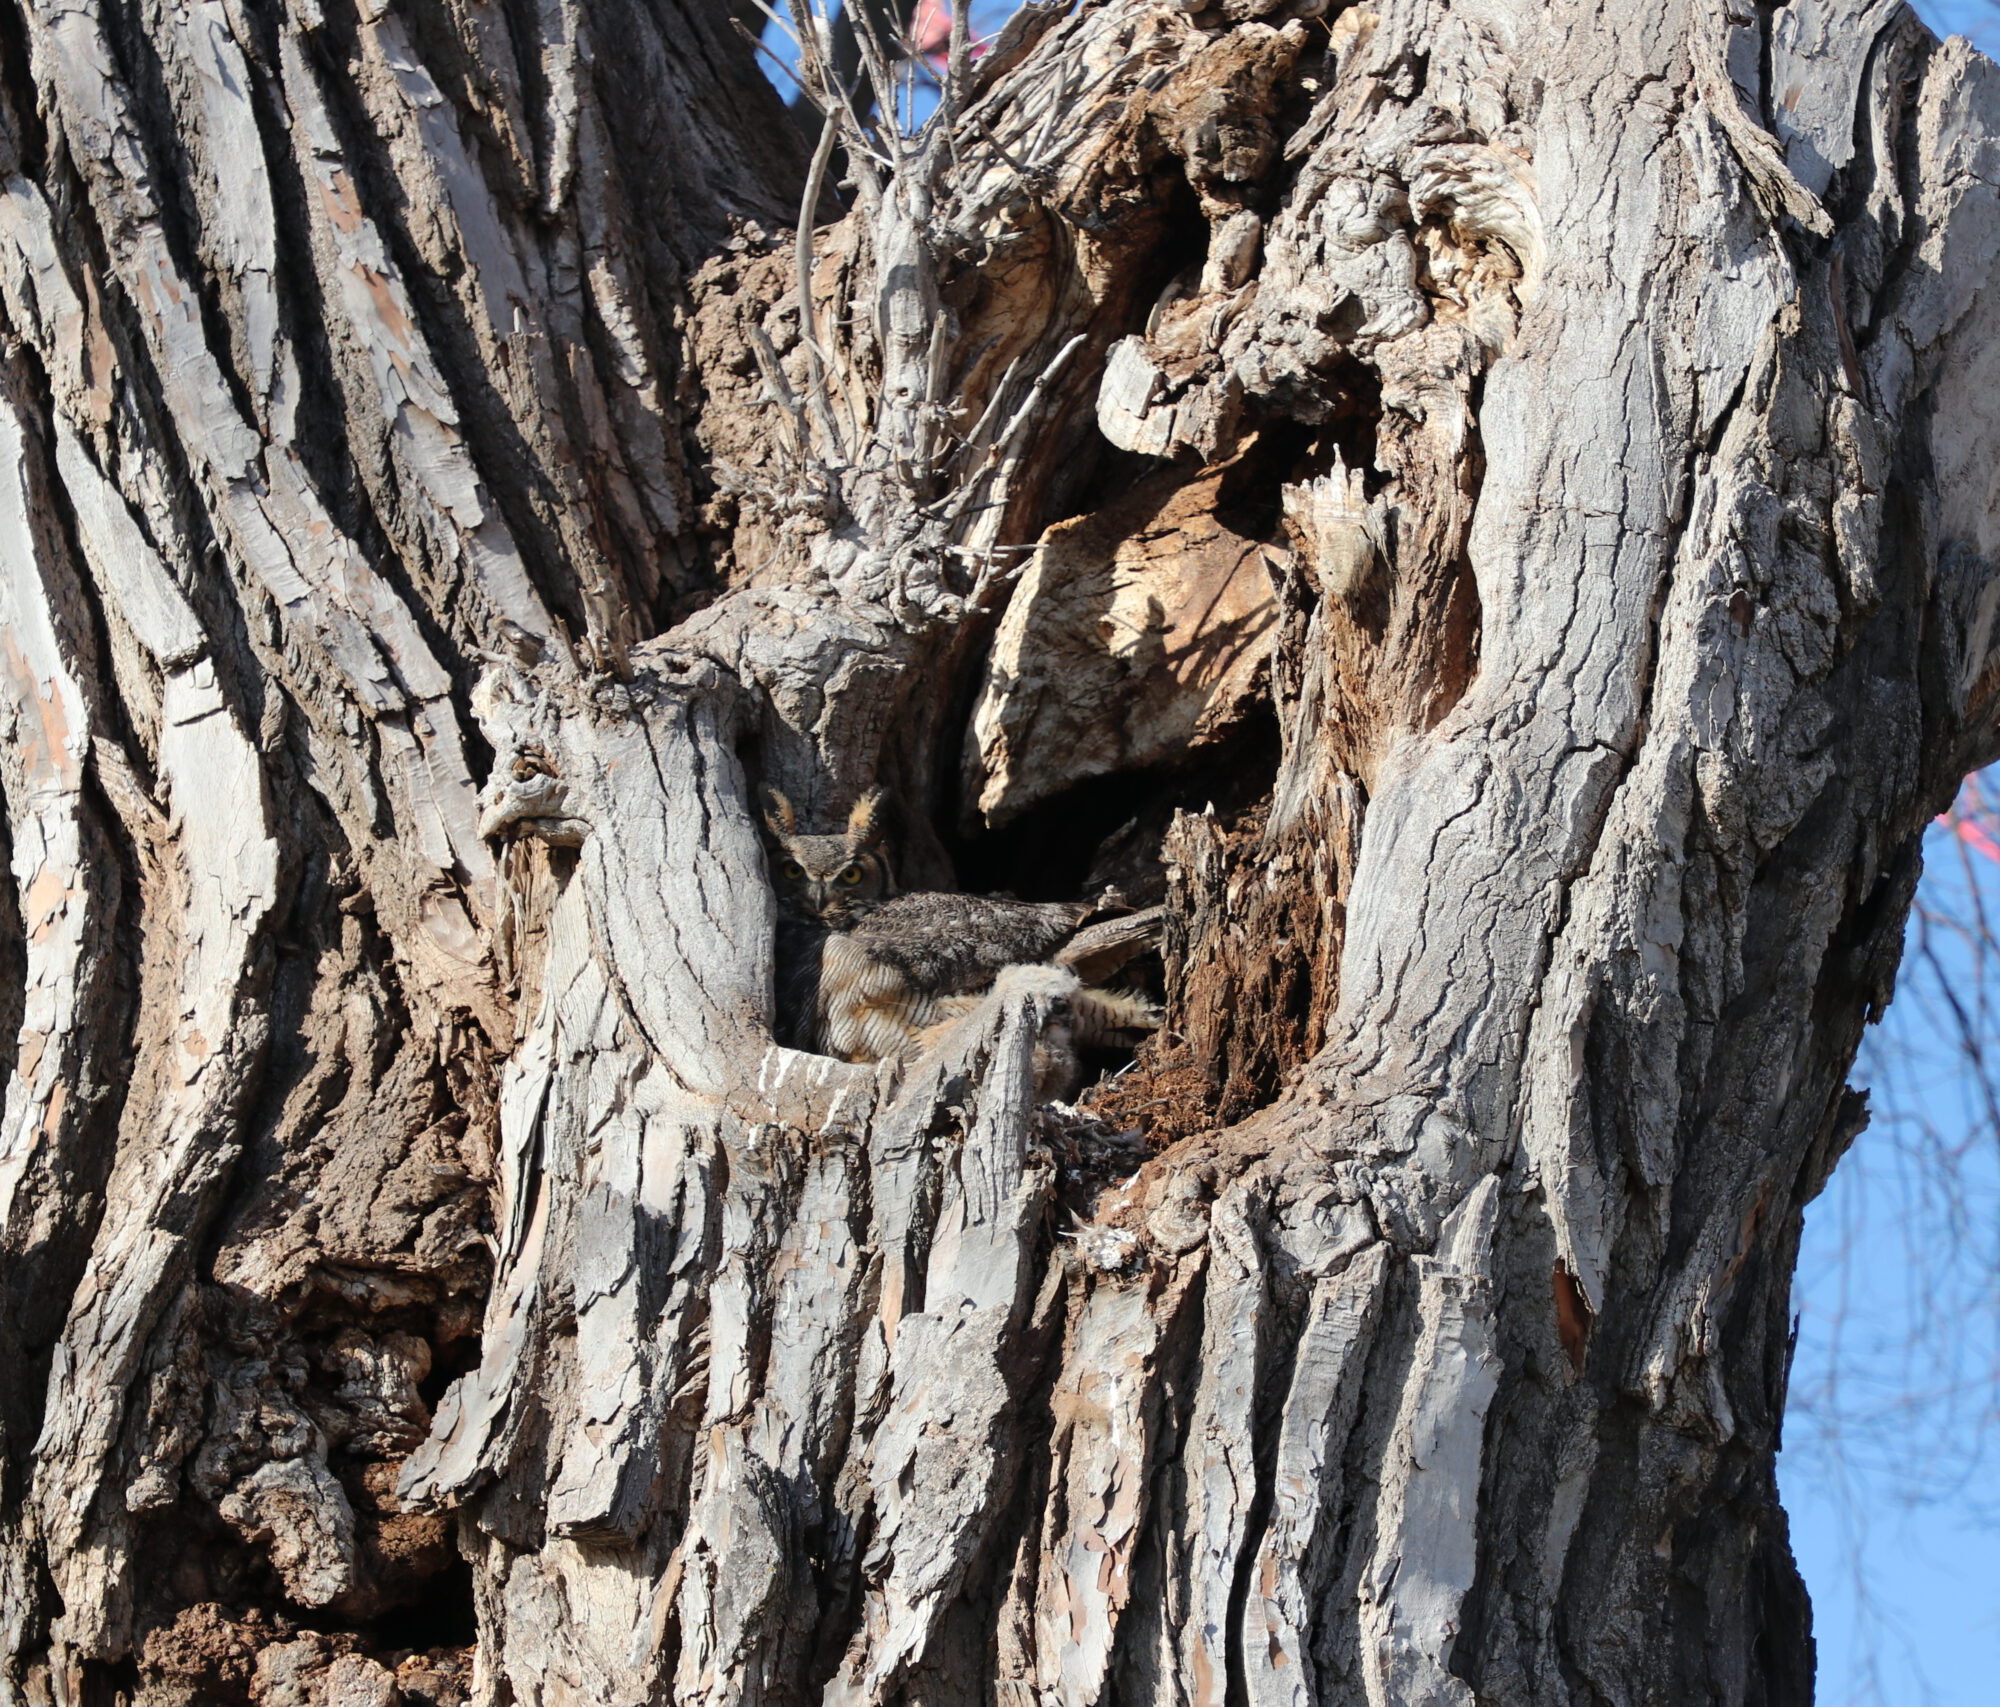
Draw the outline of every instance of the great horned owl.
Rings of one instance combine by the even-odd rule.
[[[1090,903],[1032,903],[1004,897],[935,892],[897,894],[883,841],[883,798],[879,791],[861,797],[843,834],[800,835],[791,803],[772,789],[765,821],[774,841],[778,895],[784,915],[779,942],[780,1035],[810,1050],[862,1063],[908,1053],[928,1030],[965,1012],[1007,966],[1060,960],[1091,908]],[[1081,1043],[1104,1041],[1119,1031],[1144,1031],[1157,1024],[1157,1013],[1140,997],[1085,987],[1070,1002],[1072,1036]],[[1148,945],[1143,930],[1133,938],[1139,947]]]
[[[879,789],[862,796],[851,809],[845,833],[804,835],[797,832],[796,814],[788,797],[769,787],[765,822],[776,844],[774,875],[780,905],[797,917],[817,921],[833,929],[843,929],[897,891],[882,844],[884,795]]]

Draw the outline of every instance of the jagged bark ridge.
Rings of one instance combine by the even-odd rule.
[[[1751,22],[1694,0],[1595,10],[1502,0],[1030,6],[917,139],[831,128],[810,157],[716,9],[639,0],[398,9],[214,4],[9,13],[0,207],[0,629],[7,675],[5,1019],[18,1018],[0,1149],[4,1691],[16,1700],[1299,1704],[1804,1699],[1810,1639],[1771,1481],[1798,1215],[1866,1113],[1843,1083],[1863,1021],[1887,1001],[1923,823],[1966,768],[1995,756],[2000,72],[1891,4],[1804,0]],[[866,1069],[777,1047],[758,781],[824,819],[879,782],[903,802],[905,880],[1169,899],[1168,1028],[1085,1110],[1035,1106],[1035,1045],[1074,977],[1018,967],[914,1064]]]

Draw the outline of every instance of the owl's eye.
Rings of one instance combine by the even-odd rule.
[[[780,867],[781,872],[786,878],[797,879],[804,877],[804,868],[795,860],[785,860]]]
[[[838,873],[837,880],[840,884],[847,886],[854,886],[862,880],[864,870],[857,864],[849,864]]]

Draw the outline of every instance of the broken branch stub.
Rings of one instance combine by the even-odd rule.
[[[1996,739],[1993,263],[2000,248],[2000,72],[1892,9],[1828,0],[1748,21],[1656,0],[1613,29],[1575,4],[1034,6],[982,63],[959,32],[944,117],[913,136],[861,121],[806,50],[828,122],[803,143],[707,8],[547,7],[24,14],[0,202],[0,508],[9,719],[0,1008],[15,1024],[0,1171],[11,1388],[0,1404],[0,1693],[23,1700],[1005,1703],[1745,1702],[1803,1694],[1808,1634],[1771,1481],[1797,1213],[1853,1119],[1842,1078],[1892,975],[1924,820]],[[899,800],[899,873],[1066,901],[1151,885],[1059,967],[1009,967],[906,1059],[859,1067],[773,1040],[776,914],[759,819],[830,828],[881,787]],[[1038,1063],[1088,983],[1163,937],[1167,1023],[1129,1068],[1071,1104],[1037,1104]]]

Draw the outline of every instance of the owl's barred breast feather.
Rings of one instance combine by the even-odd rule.
[[[781,1013],[794,1036],[820,1052],[860,1063],[905,1055],[933,1029],[958,1017],[1009,967],[1058,961],[1091,908],[1089,903],[1028,903],[1009,898],[921,891],[874,905],[847,930],[791,923],[781,962],[790,969],[780,988]],[[1073,998],[1071,1028],[1078,1042],[1106,1041],[1119,1029],[1151,1029],[1158,1016],[1143,998],[1084,988]]]
[[[898,895],[884,837],[885,796],[877,789],[858,798],[841,833],[803,834],[791,800],[767,787],[764,822],[772,847],[772,877],[781,910],[778,925],[777,1035],[783,1041],[859,1063],[909,1056],[933,1031],[969,1011],[1006,968],[1058,962],[1084,981],[1043,1043],[1044,1052],[1073,1060],[1072,1042],[1108,1041],[1115,1032],[1152,1029],[1159,1015],[1145,998],[1093,987],[1094,983],[1158,940],[1161,908],[1079,931],[1095,906],[1086,902],[1029,903],[1006,897],[930,891]]]
[[[1026,903],[1005,898],[918,891],[875,904],[847,930],[830,932],[821,943],[815,961],[812,1033],[821,1051],[861,1062],[901,1054],[915,1037],[954,1012],[954,1000],[987,988],[1007,966],[1042,962],[1071,937],[1088,908],[1076,903]]]

